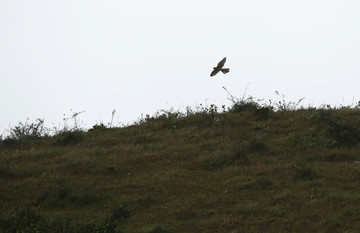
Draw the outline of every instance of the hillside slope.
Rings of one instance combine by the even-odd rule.
[[[166,112],[155,117],[147,117],[133,126],[118,128],[95,127],[87,132],[69,131],[53,136],[6,140],[0,141],[0,230],[7,232],[18,230],[24,232],[111,232],[142,233],[219,232],[360,232],[360,130],[360,111],[356,108],[326,109],[308,109],[273,111],[269,108],[247,103],[220,114],[213,107],[182,116],[175,112]]]

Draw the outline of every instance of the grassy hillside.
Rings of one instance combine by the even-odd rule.
[[[165,111],[153,117],[148,116],[131,126],[120,128],[108,128],[103,125],[97,125],[87,132],[74,129],[60,132],[54,136],[36,134],[20,133],[0,141],[0,232],[86,232],[166,233],[197,232],[360,232],[360,111],[357,107],[309,109],[274,108],[270,106],[263,106],[251,100],[237,102],[230,110],[221,113],[213,106],[183,113],[172,111]]]

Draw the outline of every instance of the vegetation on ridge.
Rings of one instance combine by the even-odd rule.
[[[147,115],[131,126],[116,128],[99,123],[87,132],[79,127],[61,130],[52,136],[43,126],[43,121],[38,120],[33,123],[23,123],[9,130],[11,134],[0,141],[0,232],[122,232],[126,233],[230,232],[359,232],[360,206],[360,109],[358,105],[336,108],[328,106],[317,108],[298,108],[298,103],[282,101],[275,103],[260,101],[253,98],[237,99],[231,96],[233,106],[226,110],[213,105],[192,110],[188,108],[185,113],[172,110],[160,111],[153,116]]]

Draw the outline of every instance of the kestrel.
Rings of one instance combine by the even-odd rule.
[[[210,75],[211,77],[214,76],[220,71],[224,74],[225,74],[229,72],[229,68],[223,68],[224,65],[226,61],[226,57],[224,58],[220,61],[216,67],[214,67],[212,73]]]

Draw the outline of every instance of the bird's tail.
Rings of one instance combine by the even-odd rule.
[[[225,74],[229,72],[229,68],[222,68],[221,71],[224,75]]]

